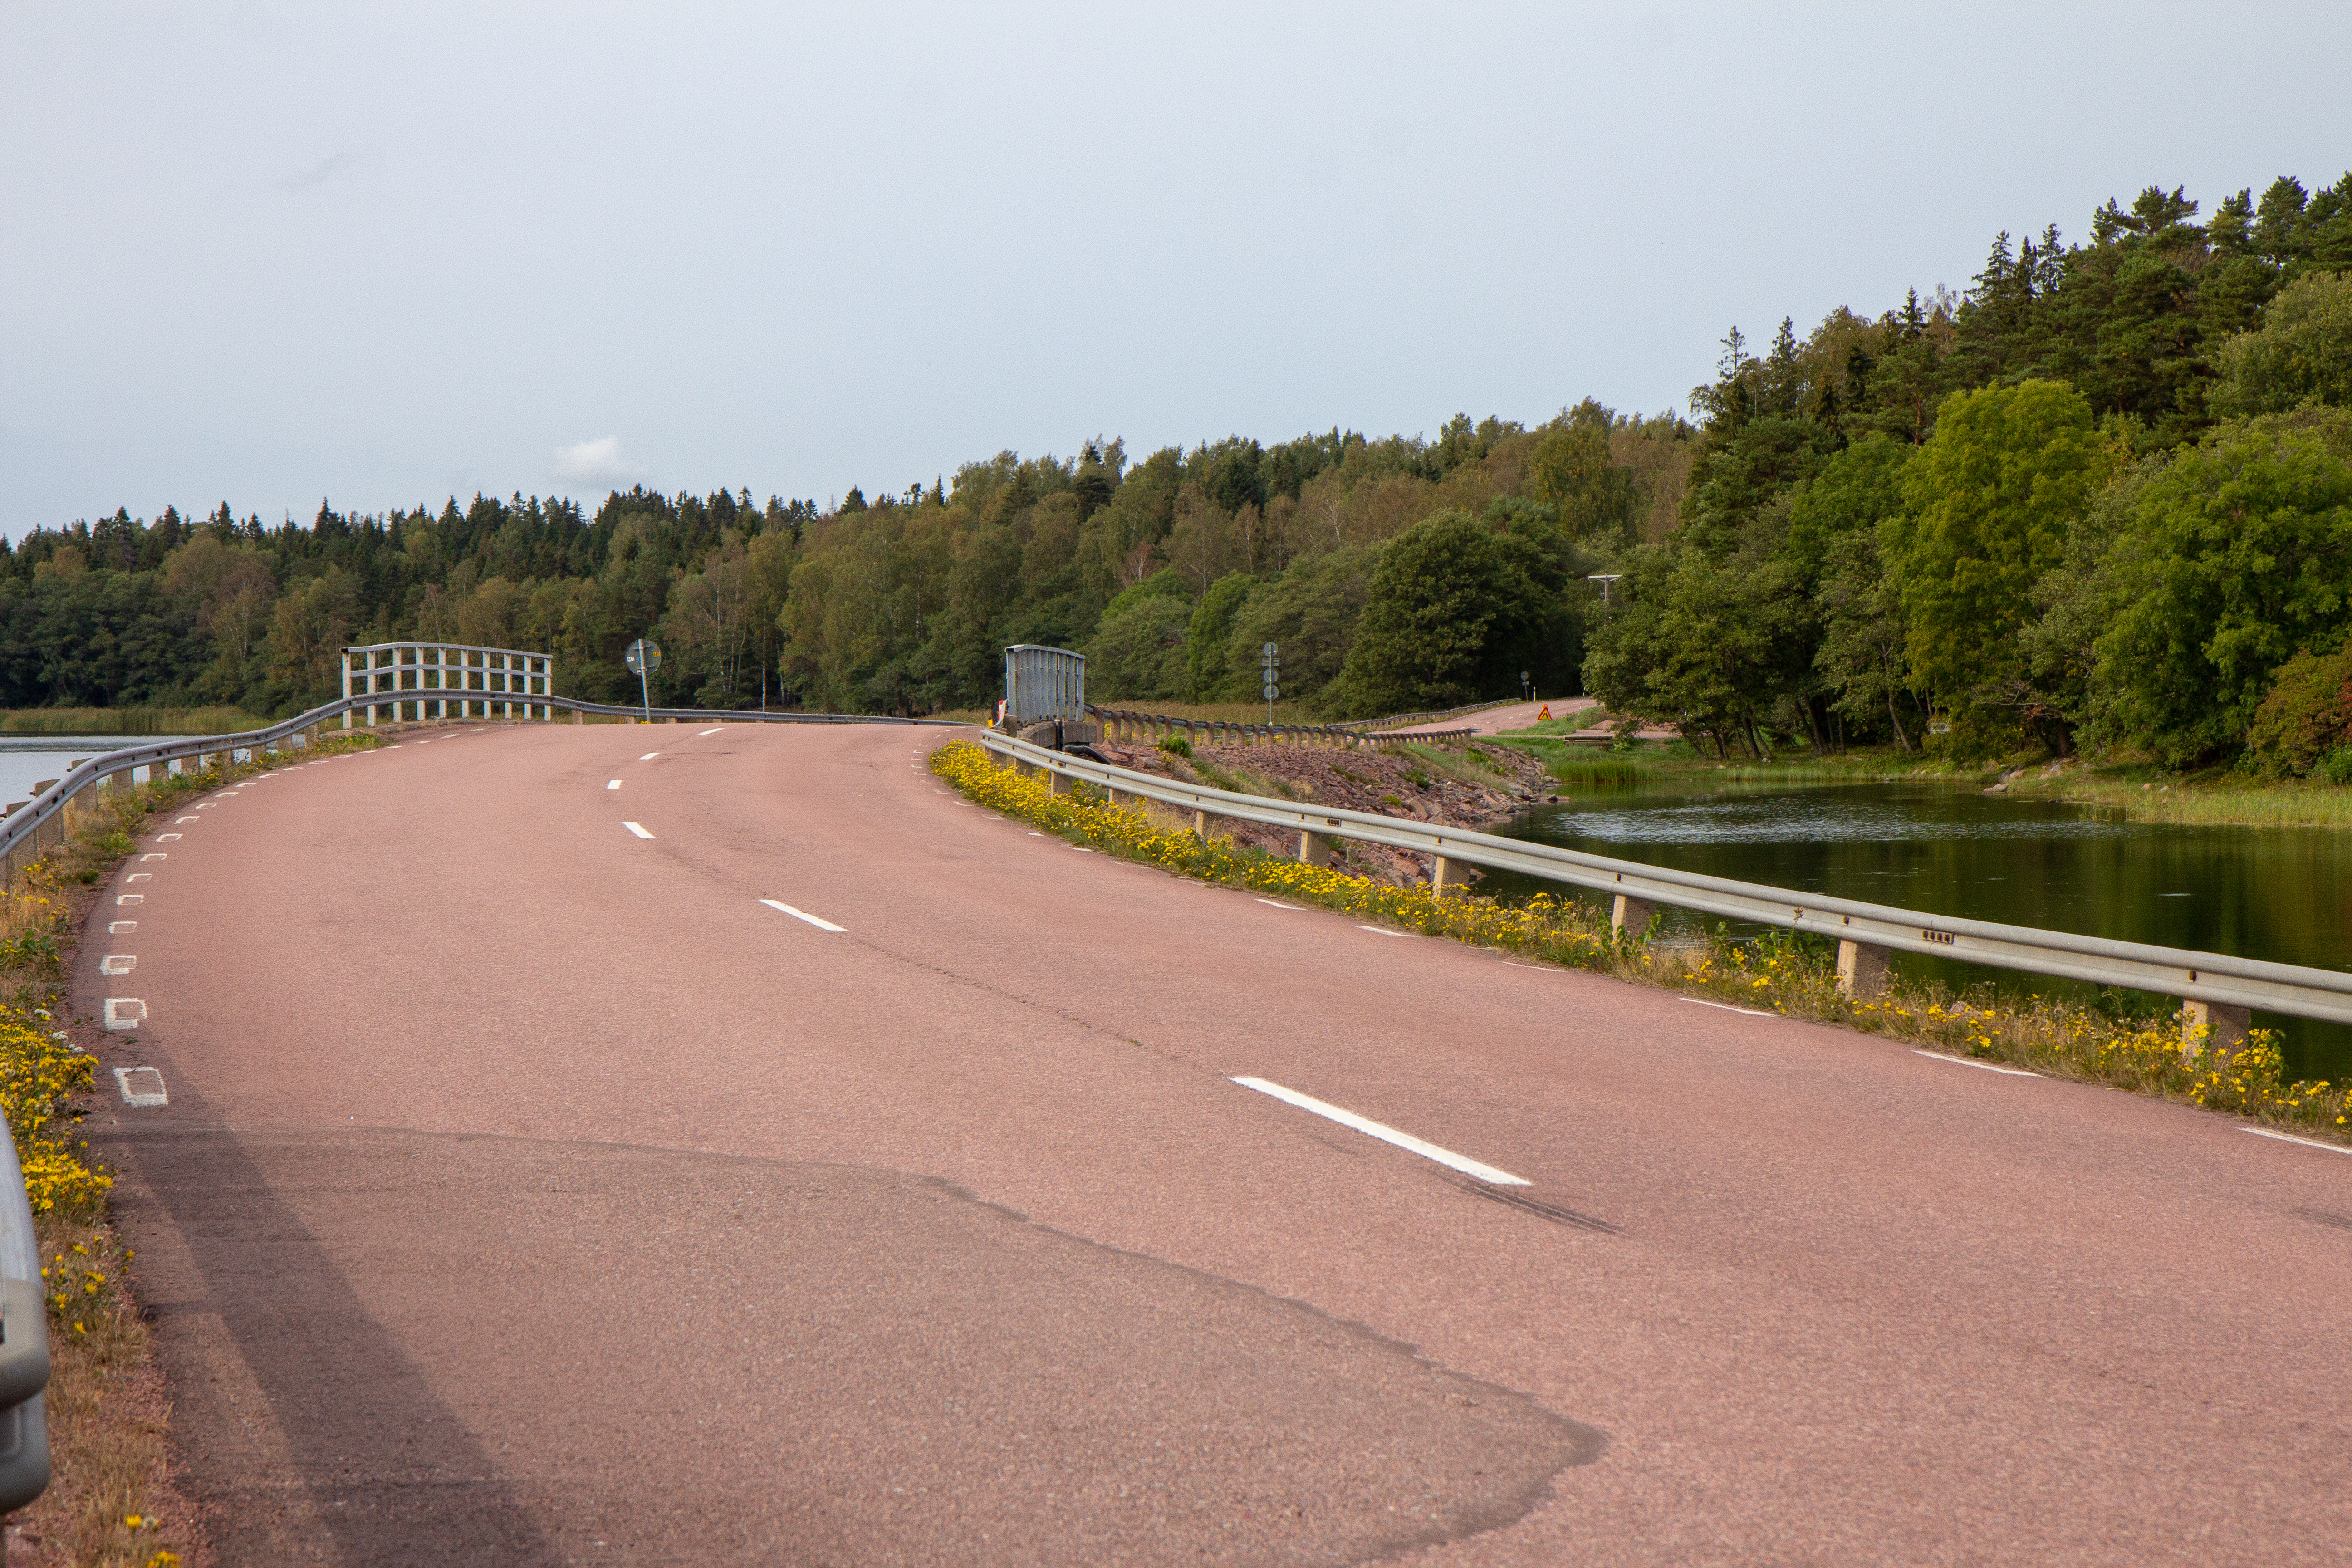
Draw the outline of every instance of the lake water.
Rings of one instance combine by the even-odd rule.
[[[153,741],[157,737],[42,736],[0,738],[0,805],[27,799],[36,782],[60,778],[72,767],[95,755]]]
[[[2131,822],[2108,810],[1910,784],[1790,788],[1734,786],[1714,791],[1582,793],[1567,804],[1534,808],[1501,832],[1584,852],[1917,910],[2335,969],[2352,968],[2352,833],[2324,829],[2187,826]],[[2281,1031],[2292,1077],[2352,1077],[2352,1028],[2255,1015],[2256,1024]],[[1896,971],[1962,984],[1990,981],[2007,992],[2088,995],[2088,989],[1917,955],[1895,954]],[[1537,880],[1491,872],[1481,888],[1508,897],[1539,890]]]

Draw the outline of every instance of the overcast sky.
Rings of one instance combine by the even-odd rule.
[[[1622,410],[1682,409],[1734,322],[1757,338],[1843,303],[1874,315],[1912,286],[1966,285],[1995,230],[2084,232],[2095,205],[2162,181],[2205,202],[2285,173],[2324,185],[2352,163],[2352,4],[1937,5],[1252,6],[118,5],[0,5],[0,532],[172,505],[308,520],[322,498],[360,511],[517,490],[599,499],[612,484],[814,497],[904,489],[1002,449],[1068,454],[1091,435],[1124,436],[1130,455],[1237,432],[1274,440],[1328,427],[1431,434],[1455,410],[1536,422],[1589,394]]]

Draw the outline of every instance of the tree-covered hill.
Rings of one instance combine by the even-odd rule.
[[[1538,426],[1456,416],[1429,439],[1333,430],[1270,446],[1242,436],[1129,459],[1119,439],[1093,439],[1070,459],[1001,455],[870,500],[854,488],[836,509],[751,495],[611,494],[590,518],[568,500],[488,499],[268,528],[228,509],[37,530],[0,552],[0,706],[234,703],[283,713],[329,694],[341,645],[406,636],[554,650],[562,690],[599,699],[635,696],[620,649],[649,632],[668,648],[656,701],[918,712],[988,701],[1008,642],[1052,642],[1087,652],[1091,692],[1107,700],[1237,700],[1255,694],[1257,645],[1281,643],[1286,690],[1335,715],[1444,705],[1516,690],[1523,668],[1549,691],[1585,682],[1620,709],[1674,722],[1726,748],[1875,741],[2000,749],[2021,739],[2141,748],[2180,762],[2233,752],[2289,658],[2340,648],[2352,607],[2352,174],[2314,195],[2290,179],[2225,199],[2209,217],[2179,189],[2097,209],[2086,240],[1998,238],[1966,293],[1911,291],[1874,316],[1840,309],[1802,335],[1786,320],[1760,353],[1735,329],[1691,418],[1624,416],[1588,399]],[[1619,578],[1604,608],[1588,578]]]

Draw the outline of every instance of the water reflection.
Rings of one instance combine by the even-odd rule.
[[[2328,829],[2183,826],[2137,823],[2089,807],[1912,784],[1792,789],[1611,793],[1534,809],[1504,831],[1585,852],[1921,910],[2332,968],[2352,961],[2352,836]],[[2339,1077],[2352,1071],[2352,1028],[2257,1017],[2284,1034],[2292,1070],[2302,1076]],[[1990,979],[2007,990],[2064,991],[2063,983],[2002,974],[1923,956],[1898,955],[1897,968],[1967,984]],[[1535,881],[1496,875],[1486,885],[1506,896],[1536,891]]]

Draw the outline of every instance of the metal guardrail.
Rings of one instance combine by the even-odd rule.
[[[1087,712],[1104,724],[1107,735],[1118,739],[1136,739],[1118,731],[1139,729],[1148,731],[1142,738],[1155,741],[1181,730],[1189,742],[1204,739],[1210,743],[1243,744],[1297,742],[1349,747],[1378,746],[1418,741],[1458,739],[1473,735],[1475,731],[1419,731],[1406,736],[1370,734],[1340,726],[1307,726],[1192,719],[1087,705]]]
[[[1461,828],[1222,791],[1088,762],[990,731],[982,745],[1011,763],[1192,811],[1200,830],[1219,816],[1300,832],[1302,858],[1321,862],[1333,838],[1366,842],[1433,858],[1433,883],[1442,891],[1457,883],[1448,873],[1456,864],[1516,872],[1611,896],[1615,923],[1640,930],[1656,905],[1833,938],[1841,943],[1841,975],[1856,978],[1855,994],[1870,994],[1889,952],[1922,953],[2002,969],[2159,994],[2207,1005],[2352,1024],[2352,973],[1938,915],[1758,885],[1533,844]]]
[[[29,1201],[12,1137],[0,1128],[0,1515],[19,1509],[41,1495],[50,1480],[51,1461],[43,1392],[50,1376],[46,1296]]]
[[[110,778],[193,761],[201,769],[215,756],[252,758],[300,744],[296,737],[321,732],[331,720],[341,719],[347,730],[356,711],[396,700],[418,707],[418,721],[552,718],[555,711],[636,721],[647,716],[646,709],[546,695],[496,696],[456,689],[446,692],[402,692],[339,698],[292,719],[254,731],[205,737],[166,738],[93,756],[79,763],[0,821],[0,865],[10,883],[22,863],[65,838],[68,805],[77,795]],[[651,718],[674,722],[864,723],[956,727],[956,721],[820,713],[653,708]]]

